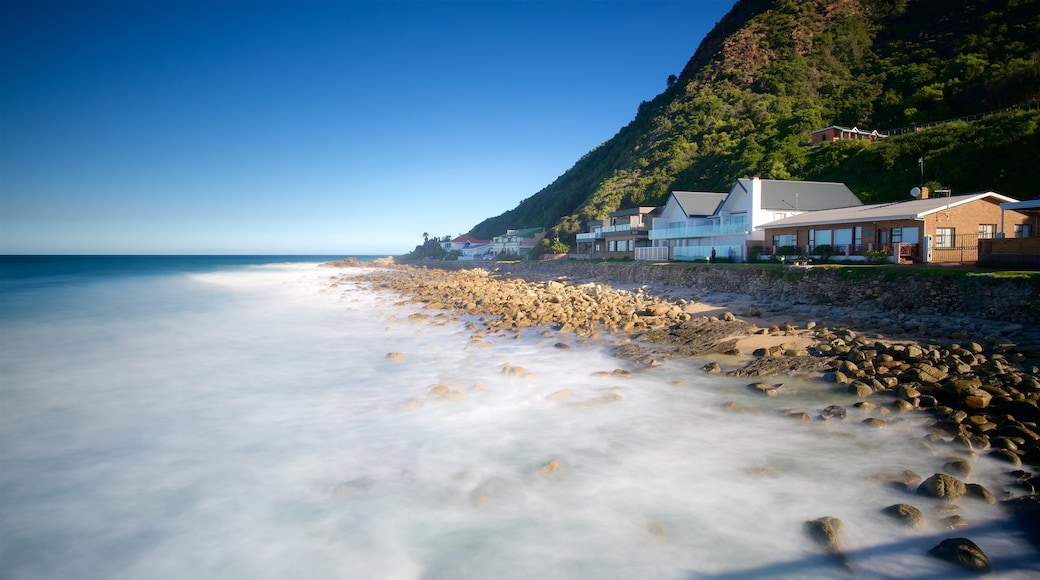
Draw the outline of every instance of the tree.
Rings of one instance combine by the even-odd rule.
[[[668,76],[667,81],[667,88],[672,88],[676,83],[678,79],[677,75],[672,74]]]

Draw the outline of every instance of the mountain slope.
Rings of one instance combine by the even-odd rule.
[[[726,191],[738,177],[843,181],[867,202],[898,199],[921,180],[919,159],[924,158],[924,180],[962,192],[990,189],[1018,198],[1035,197],[1040,170],[1040,110],[1014,111],[977,121],[950,123],[870,143],[843,143],[810,148],[810,132],[833,124],[872,129],[894,129],[1024,104],[1040,99],[1040,0],[987,0],[951,3],[935,0],[740,0],[705,38],[673,85],[649,102],[642,103],[634,120],[604,144],[587,154],[558,179],[511,210],[478,224],[469,233],[485,239],[511,228],[540,226],[552,229],[551,235],[570,240],[586,220],[598,219],[619,208],[663,204],[669,192],[676,189]]]

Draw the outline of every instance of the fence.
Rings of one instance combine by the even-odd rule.
[[[635,259],[642,261],[669,261],[669,247],[637,247],[635,250]]]
[[[979,257],[978,248],[979,233],[975,233],[955,235],[948,241],[952,244],[948,247],[939,247],[943,240],[938,237],[933,237],[930,250],[931,256],[930,263],[976,263]]]

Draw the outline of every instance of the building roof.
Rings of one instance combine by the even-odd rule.
[[[630,215],[651,214],[660,209],[654,206],[640,206],[611,212],[607,215],[615,217],[620,217]]]
[[[490,240],[484,240],[476,238],[468,234],[463,234],[451,240],[451,243],[468,243],[472,245],[477,244],[483,244],[490,243]]]
[[[687,217],[706,217],[714,214],[718,208],[728,195],[727,193],[705,192],[673,191],[671,195],[676,201]]]
[[[1015,210],[1020,211],[1024,210],[1028,211],[1035,210],[1040,210],[1040,196],[1031,200],[1005,202],[1000,204],[1002,209],[1007,210]]]
[[[868,131],[859,129],[858,127],[852,127],[850,128],[834,125],[816,130],[810,134],[815,134],[824,132],[830,129],[837,129],[844,132],[861,134],[864,135],[869,135],[883,138],[887,136],[878,132],[877,130]]]
[[[1015,201],[1010,198],[994,192],[984,192],[956,196],[928,198],[815,211],[810,211],[764,224],[761,228],[766,229],[781,227],[789,227],[874,221],[907,220],[920,219],[930,214],[960,205],[982,199],[990,198],[997,202]]]
[[[494,237],[496,238],[505,237],[532,237],[537,234],[544,232],[544,228],[523,228],[525,229],[508,230],[504,233]]]
[[[863,206],[862,202],[845,184],[836,182],[796,181],[761,179],[761,208],[766,209],[805,211],[823,210],[856,206]],[[738,179],[738,185],[749,192],[751,179]]]

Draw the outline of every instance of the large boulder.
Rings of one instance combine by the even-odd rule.
[[[992,567],[989,559],[979,546],[967,538],[950,538],[943,541],[929,551],[930,555],[976,572],[989,572]]]
[[[966,492],[966,486],[964,482],[950,475],[940,473],[936,473],[924,481],[917,489],[918,494],[943,500],[944,501],[954,501],[964,496]]]

